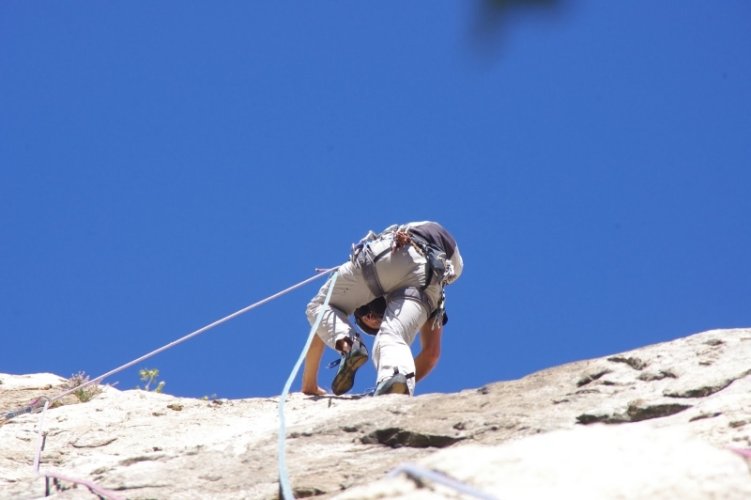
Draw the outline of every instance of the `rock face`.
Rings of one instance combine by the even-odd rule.
[[[450,394],[428,394],[411,398],[395,395],[380,397],[308,397],[296,392],[286,400],[286,459],[291,487],[296,497],[363,499],[389,498],[640,499],[751,499],[751,329],[716,330],[599,359],[576,362],[538,372],[521,379]],[[112,498],[164,498],[270,499],[279,497],[278,448],[278,398],[205,401],[135,390],[121,391],[104,386],[102,392],[86,403],[67,404],[44,411],[45,445],[39,469],[90,481],[109,491]],[[34,470],[41,413],[17,415],[0,424],[0,498],[29,499],[45,495],[45,479]],[[47,374],[18,376],[0,374],[0,409],[2,416],[40,396],[61,394],[65,379]],[[49,482],[51,499],[97,498],[87,487],[65,481]]]

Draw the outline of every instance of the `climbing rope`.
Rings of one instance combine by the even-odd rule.
[[[49,483],[51,478],[56,487],[61,479],[62,480],[72,483],[86,486],[91,492],[96,494],[101,498],[112,500],[125,500],[124,498],[90,481],[71,477],[58,472],[48,471],[40,471],[41,454],[44,448],[47,434],[44,428],[44,418],[51,401],[47,397],[46,400],[41,411],[39,421],[37,425],[37,432],[38,436],[37,443],[37,448],[33,463],[33,469],[36,475],[45,478],[45,496],[49,496],[51,492]]]
[[[49,494],[49,479],[51,478],[55,481],[62,480],[84,485],[100,496],[114,500],[119,500],[121,497],[89,481],[71,478],[56,472],[39,470],[41,455],[46,439],[46,433],[44,429],[44,416],[50,405],[68,395],[94,384],[101,382],[106,378],[131,367],[199,335],[209,330],[288,293],[302,287],[315,280],[336,270],[337,268],[316,269],[317,274],[270,296],[247,306],[146,354],[105,373],[93,379],[88,380],[51,398],[38,398],[28,405],[5,414],[4,419],[9,420],[25,413],[32,413],[40,407],[40,402],[44,401],[37,430],[38,434],[38,445],[34,460],[33,467],[36,474],[44,476],[47,482],[47,489]],[[292,379],[299,368],[302,356],[294,368]],[[287,392],[292,381],[291,378],[285,387]],[[312,336],[310,336],[306,345],[306,351],[309,346]],[[327,303],[330,297],[331,289],[325,302]],[[291,493],[287,498],[292,498]],[[337,276],[335,272],[333,280]],[[320,323],[320,315],[317,322]]]
[[[286,428],[285,413],[285,402],[291,386],[297,374],[314,336],[320,325],[325,309],[329,302],[338,276],[338,272],[334,272],[330,280],[327,293],[324,301],[311,328],[305,345],[286,382],[279,400],[279,418],[280,426],[278,434],[278,462],[280,486],[283,500],[290,500],[294,499],[287,471],[285,453]]]
[[[88,480],[73,478],[55,471],[45,471],[44,474],[48,482],[51,477],[56,485],[60,480],[85,486],[93,493],[104,499],[113,500],[126,500],[126,498],[118,495],[110,490],[105,489],[93,482]],[[51,492],[48,485],[47,487],[46,496],[50,496]]]
[[[331,268],[329,269],[316,269],[317,274],[303,281],[289,287],[268,297],[247,306],[224,317],[194,331],[178,339],[103,374],[55,396],[49,399],[50,405],[64,397],[89,386],[101,382],[106,378],[118,373],[197,336],[245,313],[299,288],[331,272],[338,268]],[[32,412],[35,408],[30,405],[19,410],[9,412],[5,416],[6,420],[24,413]]]
[[[389,473],[387,477],[394,477],[403,472],[410,477],[417,479],[428,479],[432,481],[452,488],[466,495],[483,500],[497,500],[497,497],[488,494],[475,489],[465,484],[432,470],[426,469],[410,463],[406,463],[400,465]]]
[[[44,417],[47,409],[48,409],[50,402],[48,399],[44,404],[41,412],[39,421],[37,425],[38,440],[37,441],[37,451],[36,451],[33,463],[33,468],[36,473],[39,473],[39,468],[41,457],[41,453],[44,447],[45,442],[46,438],[46,433],[44,430]]]

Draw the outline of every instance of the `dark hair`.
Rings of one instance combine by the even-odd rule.
[[[359,307],[355,310],[354,315],[356,324],[366,333],[372,335],[376,335],[379,329],[375,329],[368,326],[362,321],[362,317],[371,313],[378,316],[383,317],[387,306],[386,300],[382,297],[378,297],[369,303]]]

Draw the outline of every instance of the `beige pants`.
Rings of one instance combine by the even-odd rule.
[[[388,252],[375,263],[376,276],[387,298],[388,304],[379,333],[376,337],[372,355],[377,372],[376,384],[392,376],[396,370],[405,375],[415,372],[415,366],[410,347],[418,331],[440,299],[441,287],[437,280],[425,289],[421,298],[414,293],[414,289],[419,290],[425,282],[426,259],[410,244],[392,253]],[[329,304],[325,309],[317,334],[332,350],[339,339],[353,336],[355,331],[348,318],[356,308],[376,298],[369,287],[361,266],[348,262],[341,266]],[[328,292],[330,280],[319,291],[309,304],[306,311],[309,322],[313,324]],[[392,246],[392,235],[388,234],[370,243],[370,249],[375,256]],[[410,391],[414,392],[414,378],[409,378]]]

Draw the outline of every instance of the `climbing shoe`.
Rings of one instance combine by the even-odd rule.
[[[410,392],[407,380],[415,375],[411,373],[406,375],[396,372],[393,376],[380,382],[377,386],[374,393],[375,396],[387,394],[399,394],[410,395]]]
[[[368,353],[366,348],[357,335],[353,339],[351,347],[349,352],[342,355],[337,373],[333,380],[331,385],[332,391],[335,395],[340,395],[349,391],[354,384],[355,372],[368,360]]]

